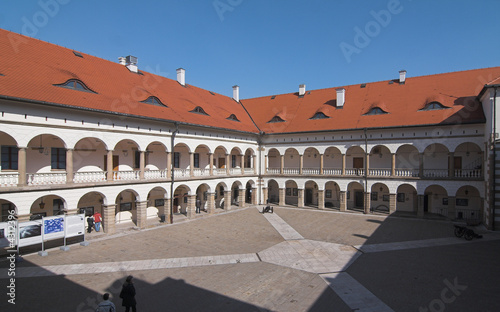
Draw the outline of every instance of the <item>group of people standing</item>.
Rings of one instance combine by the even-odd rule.
[[[98,212],[97,212],[87,218],[87,226],[88,224],[87,232],[90,233],[94,227],[97,232],[101,231],[100,230],[100,226],[102,221],[102,217],[100,213]]]
[[[126,308],[125,312],[130,312],[130,308],[134,312],[136,312],[136,305],[135,294],[136,294],[132,275],[129,275],[126,279],[125,283],[123,285],[119,296],[122,300],[122,305]],[[103,296],[103,301],[96,307],[96,312],[116,312],[116,308],[113,302],[109,298],[110,294],[106,292]]]

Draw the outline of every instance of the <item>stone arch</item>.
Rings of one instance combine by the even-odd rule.
[[[267,200],[269,203],[278,204],[279,202],[279,189],[280,189],[279,185],[277,181],[273,179],[272,179],[268,181],[267,186],[268,193]]]
[[[169,198],[168,197],[168,192],[165,188],[160,186],[156,186],[149,191],[147,197],[147,210],[146,215],[148,219],[160,217],[162,215],[166,215],[165,205],[166,205],[165,199]]]
[[[67,201],[62,197],[56,194],[48,194],[50,195],[45,195],[38,198],[32,203],[30,210],[30,220],[38,219],[42,217],[48,216],[61,215],[65,213],[68,209],[67,205]]]
[[[298,199],[298,186],[295,180],[287,180],[285,183],[285,201],[284,201],[286,205],[299,206]]]
[[[196,213],[207,212],[208,210],[208,198],[209,200],[208,193],[212,192],[210,187],[207,183],[203,183],[198,186],[196,190],[196,200],[195,204],[196,208]]]
[[[439,185],[434,184],[427,187],[424,192],[424,214],[429,213],[440,215],[447,217],[448,215],[448,192],[444,187]]]
[[[399,185],[397,189],[396,200],[396,212],[404,212],[417,213],[418,203],[417,191],[414,186],[406,183]]]
[[[481,216],[483,204],[483,199],[479,191],[476,187],[469,185],[464,185],[458,189],[455,195],[455,211],[449,213],[449,217],[459,220],[464,220],[479,221],[482,219]]]
[[[187,215],[190,213],[189,209],[193,207],[189,207],[189,197],[191,194],[191,190],[187,185],[183,184],[178,186],[177,186],[174,191],[173,201],[173,213],[176,214],[183,214]]]
[[[216,185],[215,192],[215,207],[218,208],[224,209],[226,200],[225,196],[227,189],[228,191],[228,187],[225,182],[220,182]]]
[[[359,211],[360,210],[364,211],[364,202],[365,198],[364,193],[364,188],[362,184],[356,181],[354,181],[349,183],[347,187],[346,198],[346,204],[347,202],[346,208],[349,210],[355,210]]]
[[[370,210],[374,212],[378,212],[389,213],[390,209],[390,191],[387,185],[383,183],[379,182],[373,184],[370,191]]]
[[[340,207],[340,186],[334,181],[330,181],[326,182],[324,187],[325,191],[325,208],[334,208],[339,209]]]
[[[315,181],[311,180],[306,181],[306,182],[304,186],[304,205],[307,206],[312,206],[317,207],[318,205],[318,193],[319,187],[318,185]]]
[[[396,176],[411,177],[418,177],[419,173],[420,163],[420,154],[418,150],[415,146],[409,144],[405,144],[398,147],[396,152],[396,156],[395,171]]]
[[[140,200],[139,194],[134,190],[130,189],[126,189],[117,194],[115,200],[116,208],[115,213],[116,223],[122,223],[126,222],[131,221],[137,225],[137,204]]]

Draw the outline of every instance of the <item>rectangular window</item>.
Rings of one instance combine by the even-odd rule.
[[[178,152],[174,152],[174,168],[180,168],[180,153]]]
[[[199,153],[194,153],[194,168],[200,168],[199,159],[200,158],[199,155],[200,157]]]
[[[66,169],[66,149],[62,148],[51,148],[51,169]]]
[[[1,169],[4,170],[18,170],[18,148],[15,146],[2,146],[1,149]]]
[[[140,151],[135,151],[134,156],[134,169],[140,169]]]
[[[236,155],[231,155],[231,162],[232,168],[235,168],[236,166]]]
[[[85,207],[79,208],[79,213],[81,214],[85,214],[85,217],[88,217],[93,215],[94,213],[94,206],[89,206],[91,207]]]

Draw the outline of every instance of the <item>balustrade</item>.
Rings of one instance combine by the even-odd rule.
[[[27,184],[30,185],[40,185],[61,184],[65,184],[66,182],[66,172],[59,172],[55,173],[28,173],[27,176]]]
[[[455,177],[464,178],[481,178],[482,176],[482,170],[480,169],[457,169],[453,172],[455,173]]]
[[[5,187],[16,186],[18,183],[19,178],[19,174],[17,173],[0,173],[0,187]]]
[[[144,173],[144,177],[146,180],[157,179],[163,179],[167,178],[167,170],[146,170]]]
[[[303,168],[302,170],[303,174],[310,175],[319,175],[320,173],[320,172],[319,168],[315,169],[317,168]]]
[[[324,168],[323,170],[323,174],[326,175],[341,175],[342,173],[342,169],[340,168]]]
[[[370,176],[391,176],[391,169],[370,168],[368,171]]]
[[[113,180],[139,180],[140,178],[140,170],[131,170],[129,171],[114,171],[113,174]]]
[[[436,178],[448,177],[449,175],[448,169],[424,169],[424,174],[423,172],[424,177],[429,178]]]
[[[418,177],[419,175],[419,169],[395,169],[395,176],[402,177]]]
[[[93,171],[89,172],[75,172],[74,175],[73,182],[76,183],[90,183],[106,181],[106,176],[107,172],[105,171]]]

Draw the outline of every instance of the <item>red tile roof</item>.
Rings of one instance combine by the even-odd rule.
[[[144,117],[176,121],[185,123],[258,133],[258,130],[240,103],[235,102],[232,98],[218,94],[190,85],[181,86],[177,81],[139,70],[142,74],[132,73],[123,65],[82,53],[83,58],[75,55],[72,50],[42,41],[13,33],[0,29],[0,73],[4,75],[0,81],[0,96],[39,101],[107,112],[113,112]],[[97,93],[85,92],[54,86],[65,82],[70,79],[80,79],[86,86]],[[145,100],[150,96],[157,96],[167,108],[139,102]],[[199,105],[209,116],[189,112]],[[235,115],[240,122],[225,119],[231,115]]]
[[[130,72],[125,66],[82,53],[83,58],[76,56],[72,50],[0,29],[0,75],[0,97],[17,98],[64,105],[72,107],[137,116],[240,131],[274,133],[352,129],[485,122],[483,110],[476,98],[484,84],[489,81],[497,81],[500,76],[500,67],[489,68],[409,78],[401,86],[398,81],[384,81],[369,83],[363,88],[359,85],[344,86],[346,91],[344,108],[336,108],[336,88],[313,90],[300,97],[295,93],[278,95],[273,99],[269,96],[243,100],[239,103],[228,97],[190,85],[181,86],[177,81],[140,70],[141,74]],[[78,91],[55,86],[70,79],[78,79],[96,93]],[[449,109],[421,111],[431,101],[437,101]],[[140,102],[151,96],[157,96],[167,108]],[[379,115],[364,115],[376,106],[388,113]],[[209,116],[189,112],[198,106],[202,107]],[[319,111],[330,117],[326,119],[311,119]],[[268,123],[274,116],[278,116],[286,122]],[[233,113],[240,122],[227,119]]]
[[[274,99],[270,96],[242,100],[243,104],[259,128],[266,133],[286,133],[310,131],[353,129],[429,125],[472,123],[482,123],[486,121],[481,104],[475,99],[485,82],[493,80],[500,76],[500,67],[489,68],[417,77],[406,78],[405,84],[399,84],[398,80],[367,83],[363,88],[361,84],[345,86],[345,102],[342,108],[336,108],[336,88],[313,90],[300,97],[295,93],[276,95]],[[449,108],[438,110],[421,111],[428,103],[436,101]],[[364,115],[376,106],[388,113],[379,115]],[[311,119],[317,112],[321,112],[331,118],[325,119]],[[280,116],[286,122],[272,123],[267,122],[276,115]]]

